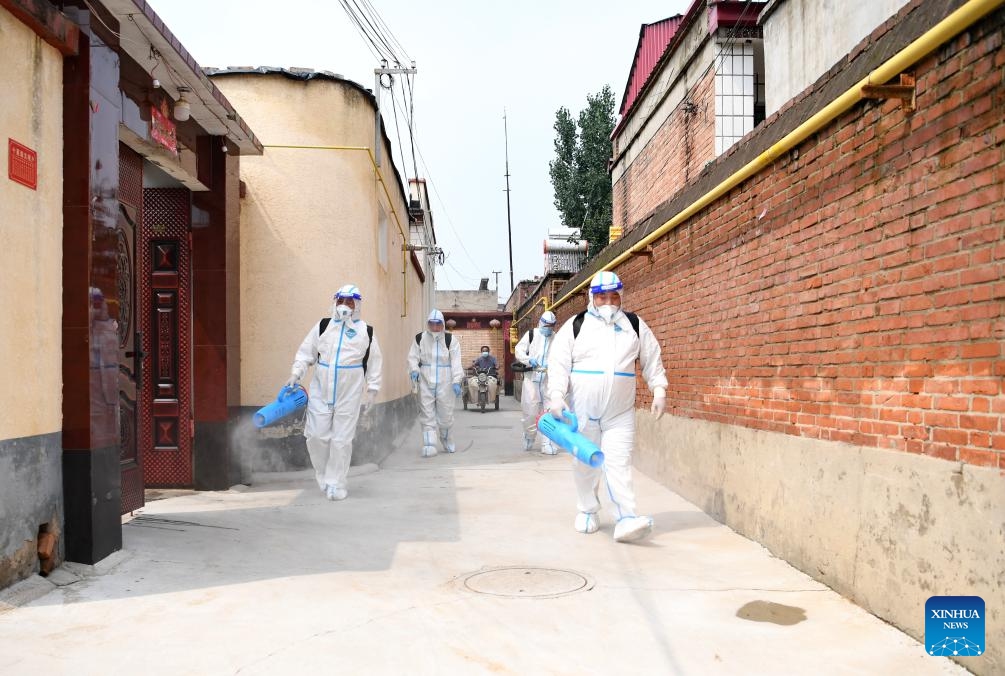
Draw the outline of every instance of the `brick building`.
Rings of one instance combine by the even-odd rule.
[[[599,269],[614,269],[625,282],[629,309],[638,311],[657,333],[668,370],[670,414],[657,424],[646,411],[650,393],[640,388],[636,464],[714,516],[898,627],[921,639],[925,600],[932,595],[973,594],[987,601],[987,653],[966,666],[981,674],[1005,669],[1005,587],[996,571],[1005,570],[1000,514],[1005,513],[1005,358],[1001,352],[1005,328],[1005,67],[1005,12],[998,1],[917,0],[875,21],[862,40],[809,80],[803,90],[705,168],[684,174],[666,169],[687,140],[680,134],[633,145],[631,161],[615,171],[615,214],[628,221],[625,237],[604,250],[551,300],[561,322],[585,306],[583,287]],[[618,198],[626,175],[632,186],[645,185],[648,203]],[[765,37],[790,3],[775,2],[762,16]],[[763,48],[776,62],[803,52],[801,44],[778,52],[767,38]],[[673,39],[656,70],[675,64]],[[672,102],[674,93],[653,88],[649,95]],[[705,18],[716,3],[700,3],[700,13]],[[654,83],[671,75],[653,72]]]
[[[665,198],[668,183],[676,189],[684,185],[764,119],[764,56],[757,16],[764,3],[694,0],[686,12],[642,27],[619,112],[621,117],[612,135],[613,225],[626,232],[633,228]]]
[[[499,309],[496,290],[488,290],[488,280],[483,278],[480,290],[471,291],[437,290],[437,302],[445,318],[448,330],[460,339],[462,364],[467,369],[479,355],[481,346],[488,345],[491,352],[497,359],[504,382],[505,394],[512,395],[513,373],[509,366],[512,360],[509,330],[512,320],[511,312]]]

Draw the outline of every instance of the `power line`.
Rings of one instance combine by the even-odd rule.
[[[449,228],[455,237],[465,255],[476,271],[479,267],[467,249],[462,238],[453,223],[442,197],[437,190],[436,183],[433,179],[431,172],[418,144],[414,130],[414,118],[406,112],[402,112],[410,126],[410,139],[412,144],[413,158],[417,154],[418,162],[422,164],[426,181],[431,188],[441,207]],[[397,102],[392,91],[392,102],[397,110]],[[419,176],[417,168],[415,166],[415,177]],[[469,282],[471,279],[464,276]],[[404,91],[401,96],[404,97]]]
[[[357,31],[364,40],[369,50],[376,60],[379,61],[386,58],[382,53],[380,48],[366,30],[359,19],[348,4],[348,0],[339,0],[339,2],[345,12],[351,23],[355,26]]]
[[[370,29],[370,35],[374,37],[382,44],[393,61],[397,61],[397,59],[393,49],[388,43],[381,32],[375,27],[367,15],[359,6],[356,0],[350,0],[360,16]]]
[[[454,226],[446,207],[445,203],[439,193],[428,166],[421,152],[421,148],[416,143],[416,149],[420,162],[424,168],[426,180],[433,190],[433,193],[439,202],[450,229],[454,235],[468,259],[476,270],[478,266],[466,248],[462,239]]]
[[[413,162],[413,176],[418,177],[416,157],[415,154],[415,144],[413,128],[413,111],[409,110],[407,101],[404,100],[404,85],[402,85],[402,114],[408,126],[409,137]],[[397,116],[397,104],[396,93],[393,89],[393,81],[392,84],[392,104]],[[405,161],[403,145],[401,145],[401,151],[403,166]],[[399,144],[401,144],[400,135],[399,136]]]
[[[368,45],[376,58],[391,61],[398,65],[411,61],[410,55],[369,0],[339,0],[346,13]],[[416,141],[414,114],[414,86],[409,72],[401,86],[402,114],[408,125],[413,164],[413,175],[418,177],[418,164],[422,163],[427,182],[439,203],[449,227],[465,255],[477,271],[478,267],[453,223],[444,201],[438,191],[428,166]],[[388,87],[380,86],[390,90],[392,107],[403,170],[407,181],[407,172],[398,119],[398,104],[393,76]],[[450,262],[446,261],[447,265],[464,280],[471,282],[470,278],[462,273]],[[407,98],[405,90],[406,84],[408,89]]]
[[[401,137],[400,129],[398,121],[398,114],[397,105],[394,99],[394,76],[389,76],[391,79],[391,85],[387,88],[391,91],[392,103],[392,108],[396,133],[399,145],[399,154],[401,158],[401,169],[405,176],[405,183],[408,184],[408,176],[404,153],[404,149]]]
[[[414,95],[411,77],[407,77],[406,82],[408,83],[409,95],[409,134],[412,151],[413,167],[417,172],[417,166],[415,149],[414,128]]]
[[[364,6],[364,10],[368,11],[376,27],[377,32],[381,35],[382,39],[385,43],[389,42],[400,50],[400,55],[396,53],[394,49],[390,49],[395,56],[404,56],[404,60],[395,58],[396,63],[403,64],[409,62],[411,59],[401,42],[397,39],[393,32],[385,21],[369,0],[361,0]]]
[[[473,284],[477,283],[474,279],[466,275],[459,270],[447,259],[444,264],[454,271],[461,279],[469,284]]]

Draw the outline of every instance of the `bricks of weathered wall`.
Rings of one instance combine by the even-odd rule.
[[[634,256],[615,268],[626,284],[626,306],[649,322],[661,344],[668,373],[670,414],[657,423],[644,409],[651,399],[639,382],[637,466],[729,525],[919,639],[925,599],[934,594],[977,594],[988,602],[987,654],[965,665],[981,675],[1005,669],[1005,589],[991,571],[1003,571],[1001,493],[1005,456],[1005,127],[1005,10],[1000,8],[916,63],[917,108],[907,113],[894,101],[860,103],[777,161],[654,243],[651,256]],[[844,61],[675,194],[663,194],[665,201],[565,286],[560,298],[764,151],[958,6],[964,0],[916,0],[878,29]],[[579,294],[556,311],[564,320],[583,307],[585,296]]]
[[[451,331],[461,342],[461,357],[463,367],[468,368],[479,355],[481,346],[487,344],[490,348],[491,354],[495,356],[501,368],[506,358],[504,354],[504,343],[502,331],[498,329],[465,329],[459,326]]]
[[[912,452],[997,468],[1005,450],[1005,399],[1002,395],[1005,276],[1005,137],[1002,33],[1001,11],[918,64],[918,110],[908,115],[894,102],[861,104],[780,161],[656,243],[652,259],[638,255],[617,268],[627,287],[630,308],[641,313],[659,337],[671,375],[670,400],[676,414],[802,436]]]

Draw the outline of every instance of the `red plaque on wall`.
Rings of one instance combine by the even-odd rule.
[[[14,181],[35,190],[37,189],[37,153],[29,148],[9,138],[9,152],[8,163],[10,180]]]

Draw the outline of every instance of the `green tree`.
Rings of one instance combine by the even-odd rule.
[[[556,158],[548,165],[554,191],[554,203],[560,214],[563,225],[582,229],[580,237],[588,242],[591,257],[607,245],[612,217],[612,188],[607,166],[612,153],[611,134],[614,128],[614,94],[606,84],[598,94],[587,96],[587,106],[579,112],[578,121],[574,121],[568,109],[562,107],[556,112],[554,145]]]

